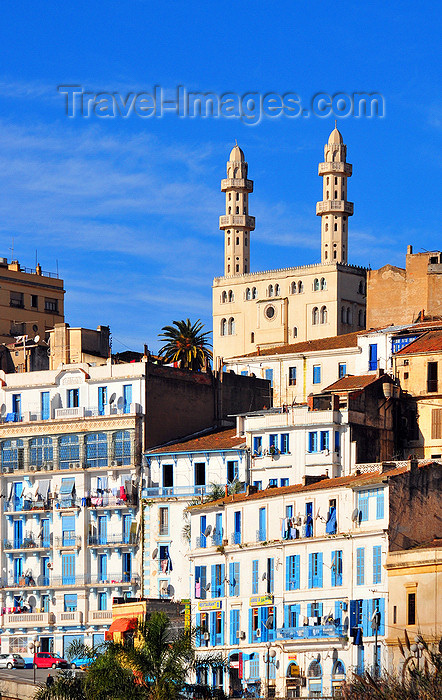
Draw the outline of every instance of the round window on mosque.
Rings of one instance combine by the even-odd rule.
[[[265,310],[265,314],[266,318],[271,319],[273,319],[276,313],[275,307],[272,305],[268,305]]]

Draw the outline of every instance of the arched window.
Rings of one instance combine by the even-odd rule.
[[[85,445],[86,467],[103,467],[107,466],[108,462],[107,441],[107,437],[106,433],[91,433],[85,435]]]
[[[229,290],[228,295],[228,300],[229,302],[233,302],[234,300],[234,294],[232,290]]]
[[[280,288],[279,284],[276,284],[275,287],[275,291],[274,289],[275,296],[280,296]]]
[[[364,285],[362,279],[359,283],[358,291],[360,295],[364,293]]]
[[[268,290],[268,297],[272,297],[274,293],[273,285],[269,285]]]
[[[258,288],[254,287],[252,289],[252,299],[256,299],[257,297],[257,289]]]
[[[321,324],[326,324],[328,321],[328,313],[326,305],[321,308],[320,316],[320,320]]]
[[[341,321],[344,325],[346,322],[346,311],[345,307],[342,307],[341,310]]]
[[[352,316],[350,307],[347,307],[347,324],[351,324],[352,322]]]
[[[321,290],[327,290],[327,283],[325,278],[321,278],[321,280],[320,284]]]
[[[236,207],[236,214],[239,214],[239,207]],[[235,223],[237,223],[236,221]]]
[[[317,325],[319,322],[319,312],[318,307],[314,307],[312,311],[312,323],[313,325]]]
[[[19,469],[22,469],[24,465],[24,454],[23,441],[20,439],[10,439],[2,442],[1,447],[1,456],[2,470],[7,471]]]
[[[316,278],[314,281],[313,286],[313,290],[315,291],[319,291],[320,287],[319,279]]]
[[[220,334],[221,336],[225,336],[227,333],[227,322],[225,318],[224,317],[221,321],[220,326]]]
[[[123,465],[129,465],[131,462],[131,437],[129,431],[125,430],[126,431],[117,431],[113,436],[113,456],[118,466]]]
[[[246,288],[245,297],[246,300],[250,300],[252,298],[251,296],[251,292],[250,288]]]
[[[322,675],[322,671],[320,663],[316,660],[313,660],[310,664],[308,670],[308,674],[307,674],[309,678],[320,678]]]
[[[236,195],[236,199],[238,202],[239,198],[239,194],[237,191]]]
[[[222,297],[221,299],[222,303],[226,303],[227,301],[227,292],[225,291],[222,292]]]
[[[228,334],[230,335],[234,335],[235,333],[235,321],[233,317],[231,317],[228,322]]]
[[[301,282],[300,280],[298,283],[298,293],[303,293],[304,289],[302,280]]]
[[[297,292],[297,286],[296,282],[292,282],[291,285],[291,292],[292,294],[296,294]]]
[[[293,329],[293,338],[297,338],[298,332],[298,330],[296,326]]]
[[[80,459],[79,435],[67,435],[59,437],[59,469],[68,469],[72,467],[72,465],[76,466],[79,465]]]
[[[52,462],[53,458],[53,452],[52,437],[38,437],[40,438],[35,438],[30,441],[30,464],[37,466],[42,466],[48,461]]]
[[[332,676],[345,676],[345,667],[343,663],[340,659],[337,659],[334,664],[332,670]]]
[[[239,268],[240,268],[239,264],[236,264],[236,272],[239,272]]]

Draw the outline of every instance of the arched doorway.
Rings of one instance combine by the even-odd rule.
[[[321,665],[318,660],[314,659],[309,665],[307,674],[308,678],[308,683],[309,697],[322,697],[322,669]]]
[[[286,671],[286,694],[287,698],[295,698],[300,697],[300,686],[301,682],[300,675],[300,668],[297,662],[291,661],[288,665]]]
[[[344,664],[340,659],[336,659],[333,665],[332,670],[332,697],[341,697],[341,686],[345,678],[346,673]]]

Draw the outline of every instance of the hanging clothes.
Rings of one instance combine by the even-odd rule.
[[[329,534],[336,534],[337,528],[337,523],[336,508],[332,506],[329,511],[327,518],[326,527],[326,533]]]

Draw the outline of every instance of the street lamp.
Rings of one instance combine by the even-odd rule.
[[[422,641],[422,639],[419,635],[415,637],[415,643],[410,646],[410,650],[414,655],[417,661],[417,669],[419,672],[420,668],[420,659],[423,655],[423,651],[425,647]]]
[[[271,643],[267,641],[267,650],[263,655],[263,659],[266,664],[266,681],[265,698],[268,699],[269,697],[269,691],[270,669],[270,659],[274,659],[276,656],[276,651],[273,649],[271,649]]]
[[[33,638],[35,639],[29,643],[28,646],[29,650],[33,656],[33,683],[35,686],[36,680],[36,669],[35,658],[34,656],[37,652],[40,647],[40,642],[37,638]]]

